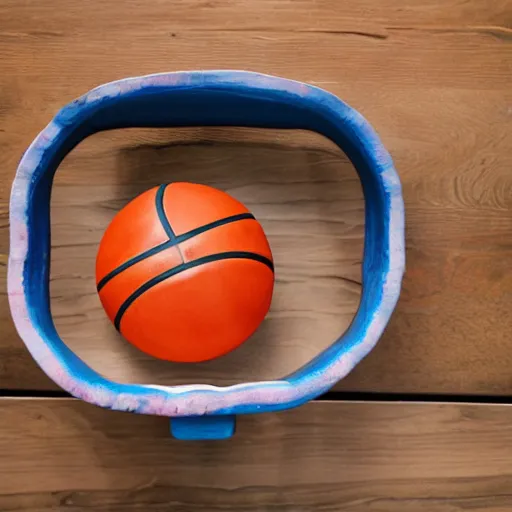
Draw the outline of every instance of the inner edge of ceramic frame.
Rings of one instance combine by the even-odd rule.
[[[245,71],[197,71],[158,74],[124,79],[99,86],[63,108],[31,144],[20,162],[12,188],[10,207],[10,250],[8,270],[8,294],[12,314],[17,330],[37,363],[54,382],[77,398],[106,408],[172,417],[263,412],[290,408],[301,404],[324,392],[341,379],[375,346],[385,327],[398,300],[405,263],[404,238],[404,209],[400,182],[390,156],[367,121],[358,113],[335,96],[319,88],[295,81]],[[280,380],[243,383],[224,387],[200,384],[192,385],[164,386],[115,383],[98,374],[74,354],[59,337],[51,317],[48,295],[45,312],[50,316],[49,325],[42,325],[40,308],[33,305],[34,293],[28,280],[30,258],[29,241],[31,236],[37,237],[37,222],[42,222],[49,232],[44,255],[48,266],[50,256],[49,213],[44,212],[42,221],[30,208],[40,179],[47,177],[49,198],[53,174],[49,179],[45,160],[70,130],[96,111],[115,101],[131,95],[164,92],[170,96],[177,89],[200,91],[208,89],[222,91],[240,97],[246,95],[265,100],[288,103],[293,106],[318,112],[338,125],[329,137],[343,150],[335,138],[350,138],[368,167],[367,186],[374,186],[382,207],[372,215],[367,212],[372,206],[365,190],[366,215],[362,305],[371,294],[371,305],[359,308],[349,329],[329,347],[306,365],[289,376]],[[369,240],[368,221],[383,222],[384,238],[377,242]],[[367,246],[375,242],[374,251],[384,248],[384,253],[376,256],[381,259],[381,271],[370,268],[367,263],[371,255]],[[85,136],[63,150],[57,167],[68,152]],[[312,129],[305,126],[290,126],[299,129]],[[256,126],[249,121],[242,126]]]

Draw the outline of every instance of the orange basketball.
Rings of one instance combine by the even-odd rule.
[[[96,264],[96,278],[98,293],[107,315],[125,338],[144,352],[162,359],[185,362],[197,362],[211,359],[227,353],[241,344],[256,330],[269,309],[274,281],[272,253],[262,227],[244,205],[227,194],[211,187],[189,183],[174,183],[153,188],[136,197],[116,215],[105,232],[99,247]]]

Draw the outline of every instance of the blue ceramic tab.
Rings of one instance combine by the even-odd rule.
[[[236,419],[235,415],[216,415],[214,416],[198,416],[180,417],[172,418],[171,423],[171,433],[176,439],[185,440],[217,440],[228,439],[234,435]]]

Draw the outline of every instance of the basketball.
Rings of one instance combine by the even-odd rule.
[[[96,283],[101,303],[116,328],[128,341],[143,351],[157,358],[179,362],[197,362],[209,360],[228,353],[244,342],[259,326],[269,309],[274,285],[274,269],[271,251],[262,227],[244,205],[226,193],[207,186],[189,183],[172,183],[150,189],[134,199],[118,212],[106,230],[100,243],[96,263]]]

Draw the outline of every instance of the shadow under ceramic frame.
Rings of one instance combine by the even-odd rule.
[[[108,379],[124,383],[154,384],[167,386],[200,383],[224,386],[250,381],[273,380],[292,373],[328,347],[351,323],[360,303],[364,234],[364,199],[360,180],[352,164],[338,146],[319,134],[309,131],[230,127],[194,127],[190,128],[127,128],[96,133],[84,140],[64,158],[55,176],[51,201],[51,262],[50,285],[52,315],[59,335],[79,358]],[[275,268],[275,284],[270,311],[255,333],[236,349],[223,357],[201,363],[186,364],[157,359],[142,352],[123,338],[106,315],[95,287],[95,262],[98,246],[105,230],[117,212],[132,199],[152,187],[180,181],[204,184],[225,191],[243,203],[262,225],[272,250]]]

